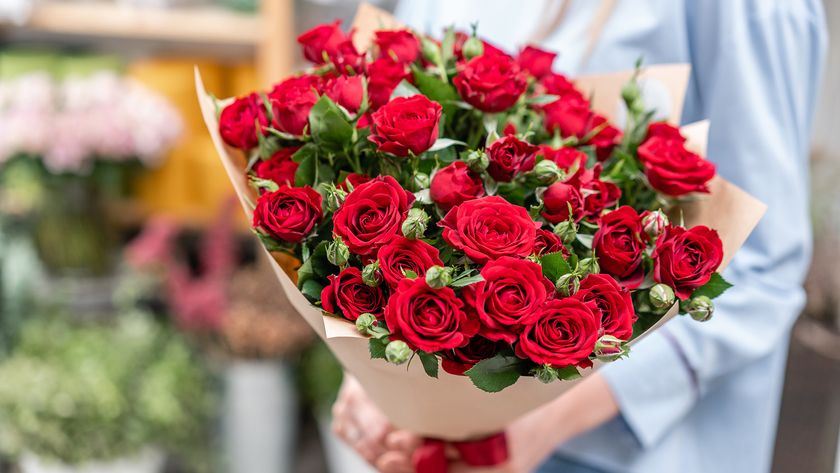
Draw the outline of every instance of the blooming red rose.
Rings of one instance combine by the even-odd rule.
[[[552,161],[565,171],[569,171],[573,168],[578,170],[584,168],[588,158],[585,153],[575,148],[566,146],[558,148],[553,148],[547,145],[539,145],[540,153],[544,158]]]
[[[701,225],[687,229],[676,226],[668,226],[658,238],[652,256],[654,260],[654,280],[672,287],[679,298],[683,300],[689,298],[694,290],[707,283],[722,262],[723,254],[722,243],[716,231]]]
[[[480,361],[495,356],[504,346],[504,344],[489,340],[479,335],[476,335],[470,339],[468,344],[462,347],[444,351],[442,353],[441,368],[448,373],[455,375],[462,375]]]
[[[465,301],[470,308],[475,311],[481,323],[480,334],[490,340],[514,343],[523,326],[535,322],[540,306],[548,299],[552,297],[555,291],[554,286],[542,273],[541,266],[532,261],[505,256],[487,263],[482,269],[480,273],[484,280],[468,286],[463,291]]]
[[[715,175],[715,165],[687,149],[682,141],[655,136],[643,143],[638,149],[638,155],[651,186],[658,191],[670,196],[677,197],[696,192],[709,193],[708,183]]]
[[[391,296],[385,311],[385,318],[388,328],[392,333],[391,338],[404,341],[412,348],[430,353],[457,348],[465,345],[471,337],[477,333],[479,324],[476,320],[469,318],[464,310],[464,303],[451,288],[445,287],[438,289],[431,288],[423,278],[412,279],[404,278]]]
[[[422,95],[416,95],[409,97],[398,97],[392,100],[372,114],[373,125],[370,140],[378,145],[380,151],[403,157],[420,154],[432,147],[438,137],[438,127],[442,112],[442,107],[436,102],[430,100]]]
[[[629,340],[633,334],[633,324],[637,318],[629,291],[621,287],[613,277],[605,274],[590,274],[580,281],[580,290],[573,296],[584,302],[593,302],[599,311],[603,334],[610,335],[622,340]]]
[[[559,132],[561,136],[566,137],[574,136],[580,138],[584,137],[591,118],[591,113],[589,101],[577,93],[570,93],[565,95],[561,95],[557,100],[543,106],[542,110],[544,114],[544,125],[546,130],[551,134]]]
[[[264,127],[268,126],[268,118],[261,97],[256,93],[237,98],[234,102],[224,108],[219,116],[219,132],[224,141],[229,145],[236,148],[246,150],[253,148],[258,145],[257,126]]]
[[[253,215],[253,227],[261,229],[270,236],[284,242],[299,243],[313,231],[316,225],[320,223],[322,218],[322,196],[309,186],[297,187],[281,186],[277,191],[265,193],[258,198]]]
[[[535,156],[539,148],[525,141],[519,139],[514,136],[508,135],[493,142],[486,150],[489,160],[489,164],[487,168],[488,174],[495,180],[499,182],[508,182],[512,181],[514,177],[520,173],[532,170],[535,164]]]
[[[259,160],[254,164],[253,169],[255,175],[262,179],[270,180],[278,184],[293,186],[298,164],[292,160],[292,157],[299,148],[299,146],[281,148],[276,152],[267,160]]]
[[[352,114],[357,113],[361,107],[364,93],[363,77],[358,76],[340,76],[329,79],[324,86],[324,93],[334,102],[343,107]]]
[[[605,214],[600,218],[600,226],[593,237],[593,247],[602,271],[615,277],[625,288],[634,289],[640,285],[644,278],[644,270],[642,262],[646,245],[643,239],[644,234],[640,217],[631,206],[624,206]]]
[[[364,283],[360,269],[353,267],[348,267],[336,275],[328,276],[329,284],[322,290],[321,297],[322,306],[325,311],[333,314],[340,315],[349,320],[354,321],[363,313],[370,313],[378,319],[382,318],[387,299],[382,286],[371,287]]]
[[[357,50],[352,39],[353,30],[344,41],[339,44],[337,48],[337,52],[331,57],[331,61],[336,71],[341,74],[349,74],[351,75],[360,73],[364,71],[365,63],[365,54]]]
[[[537,230],[534,251],[537,256],[560,252],[567,258],[570,254],[568,249],[567,249],[558,235],[551,231],[542,228]]]
[[[548,187],[542,196],[543,202],[543,208],[540,214],[549,222],[555,224],[569,219],[569,211],[571,206],[573,219],[577,222],[581,220],[584,216],[584,200],[579,190],[574,186],[570,184],[562,182],[556,182]]]
[[[679,128],[666,122],[654,122],[649,124],[645,140],[656,136],[668,139],[678,140],[685,143],[686,139],[682,134]]]
[[[621,196],[621,192],[616,184],[595,178],[582,183],[580,187],[580,191],[583,197],[583,208],[585,216],[592,219],[597,219],[601,212],[606,209],[615,205]]]
[[[442,236],[447,243],[457,249],[463,251],[472,260],[480,264],[505,256],[515,256],[524,257],[533,253],[536,230],[541,224],[532,220],[525,208],[511,204],[496,195],[464,202],[450,210],[438,225],[444,228]]]
[[[455,206],[469,200],[481,197],[485,195],[484,185],[480,175],[470,170],[468,166],[462,161],[456,161],[434,173],[431,180],[430,189],[430,196],[433,202],[441,209],[446,212]]]
[[[318,65],[324,64],[328,60],[337,55],[339,46],[348,38],[340,28],[341,21],[337,20],[330,24],[324,24],[318,25],[302,34],[297,38],[297,42],[303,47],[303,53],[305,58],[311,62]]]
[[[346,198],[333,217],[333,233],[340,237],[348,247],[351,253],[363,256],[374,256],[379,248],[391,241],[399,233],[415,195],[403,189],[392,176],[380,176],[355,188]]]
[[[481,56],[475,57],[460,67],[460,70],[453,82],[461,97],[468,103],[481,111],[494,113],[503,111],[514,105],[527,87],[526,77],[519,66],[513,59],[506,55],[489,55],[485,53]]]
[[[304,75],[287,79],[275,86],[268,96],[273,112],[273,126],[279,130],[297,136],[302,136],[306,127],[310,111],[319,98],[317,90],[321,84],[321,79],[313,75]]]
[[[538,364],[548,364],[556,367],[575,366],[591,366],[588,356],[593,352],[601,327],[599,319],[590,306],[574,298],[550,299],[538,311],[534,323],[525,327],[515,348],[517,356],[529,359]]]
[[[445,266],[439,256],[439,250],[433,246],[421,240],[412,240],[399,236],[395,236],[392,241],[379,249],[378,260],[380,264],[380,270],[386,283],[393,288],[404,278],[407,271],[411,271],[419,278],[424,278],[427,269],[433,266]]]
[[[390,57],[396,61],[409,64],[415,62],[420,54],[420,42],[414,34],[407,30],[402,30],[390,31],[380,30],[375,33],[374,42],[379,49],[380,55]]]
[[[367,75],[368,79],[368,93],[371,106],[376,109],[388,103],[391,95],[399,83],[410,76],[410,72],[404,63],[397,62],[389,57],[381,57],[371,63],[368,67]]]
[[[529,45],[521,50],[516,59],[518,64],[536,78],[540,78],[551,73],[552,64],[558,54],[551,52]]]
[[[566,76],[562,74],[551,72],[540,77],[539,85],[543,88],[545,93],[551,95],[563,96],[572,94],[582,98],[585,97]]]

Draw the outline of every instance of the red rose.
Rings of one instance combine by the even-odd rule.
[[[359,185],[370,181],[372,178],[365,174],[349,173],[341,183],[337,185],[338,188],[346,191],[350,190],[350,186],[354,189],[359,186]]]
[[[632,207],[624,206],[603,215],[600,220],[600,226],[594,235],[593,247],[602,271],[615,277],[625,288],[634,289],[640,285],[644,278],[644,271],[642,260],[646,245],[642,238],[644,234],[640,217]]]
[[[512,122],[508,122],[504,127],[502,133],[503,136],[513,135],[517,135],[517,131],[516,127]]]
[[[555,291],[554,286],[542,273],[541,266],[535,262],[505,256],[489,262],[482,268],[480,273],[484,280],[466,287],[463,292],[465,301],[477,315],[481,323],[480,335],[495,341],[504,341],[511,344],[515,342],[523,326],[535,322],[539,307],[548,299],[552,297]]]
[[[254,164],[253,169],[255,175],[260,178],[270,180],[278,184],[293,186],[296,172],[298,167],[298,163],[292,161],[292,157],[300,147],[286,147],[280,149],[276,152],[267,160],[259,160]]]
[[[652,256],[654,260],[654,280],[672,287],[679,298],[684,300],[689,298],[694,290],[708,282],[711,276],[718,268],[722,262],[723,252],[722,243],[716,231],[701,225],[686,229],[682,227],[670,226],[658,237]]]
[[[456,161],[434,173],[431,180],[430,189],[430,196],[433,202],[441,209],[446,212],[455,206],[469,200],[481,197],[485,195],[484,185],[480,175],[470,170],[468,166],[462,161]]]
[[[415,195],[403,189],[392,176],[380,176],[355,188],[347,197],[333,217],[334,233],[342,239],[352,253],[364,256],[374,256],[379,248],[391,241],[399,233]]]
[[[564,137],[574,136],[580,138],[584,137],[591,117],[591,113],[589,101],[582,96],[576,93],[569,93],[542,107],[544,115],[544,125],[546,130],[551,134],[558,132]]]
[[[601,328],[599,319],[590,306],[572,297],[562,299],[551,299],[544,304],[536,314],[536,322],[525,327],[515,348],[517,356],[529,359],[538,364],[549,364],[556,367],[575,366],[589,366],[591,363],[588,358],[593,351]]]
[[[297,77],[289,78],[278,84],[274,88],[268,95],[273,110],[273,126],[279,130],[297,136],[302,136],[308,123],[309,112],[319,98],[317,90],[321,80],[318,76],[304,75]]]
[[[381,286],[371,287],[364,283],[360,269],[353,267],[348,267],[336,275],[328,276],[329,284],[322,290],[321,297],[322,306],[325,311],[333,314],[340,315],[353,322],[363,313],[369,313],[381,320],[386,302],[386,296]]]
[[[552,95],[563,96],[571,94],[583,98],[583,95],[565,75],[551,72],[541,77],[539,83],[544,90],[546,94]]]
[[[573,219],[577,222],[583,218],[584,214],[583,209],[584,201],[580,192],[575,186],[562,182],[556,182],[548,187],[542,196],[543,202],[543,207],[541,214],[547,221],[553,224],[568,220],[570,215],[569,212],[571,206]]]
[[[439,250],[433,246],[421,240],[413,240],[398,236],[394,236],[392,241],[379,249],[378,258],[382,275],[386,283],[393,288],[397,286],[400,281],[405,278],[406,271],[411,271],[419,278],[424,278],[427,269],[433,266],[445,266],[439,256]]]
[[[398,97],[392,100],[372,114],[373,125],[370,140],[378,145],[380,151],[403,157],[420,154],[432,147],[438,137],[438,127],[442,112],[442,107],[436,102],[430,100],[422,95],[416,95],[409,97]]]
[[[489,164],[487,168],[488,174],[495,180],[499,182],[508,182],[512,181],[514,177],[520,173],[532,170],[535,164],[535,155],[539,148],[527,142],[520,140],[514,136],[507,135],[493,142],[486,150],[489,160]]]
[[[322,218],[322,196],[309,186],[297,187],[281,186],[277,191],[265,193],[258,198],[253,215],[253,227],[262,229],[270,236],[284,242],[299,243],[312,232],[316,225],[320,223]]]
[[[379,49],[380,55],[389,57],[399,62],[410,64],[416,61],[420,54],[420,44],[417,38],[411,32],[406,30],[388,31],[376,31],[374,42]]]
[[[363,72],[365,64],[365,54],[357,50],[352,39],[352,30],[351,34],[347,36],[343,42],[339,43],[335,54],[330,57],[333,66],[338,73],[343,74],[357,74]]]
[[[305,58],[311,62],[318,65],[324,64],[327,60],[336,56],[340,45],[348,38],[340,28],[341,21],[337,20],[331,24],[322,24],[315,27],[302,34],[297,38],[297,42],[303,47],[303,53]]]
[[[567,147],[553,148],[547,145],[539,145],[540,150],[539,153],[546,159],[553,161],[563,170],[568,171],[574,168],[579,170],[584,168],[588,158],[584,152],[572,147]]]
[[[385,310],[385,320],[392,333],[391,339],[404,340],[410,347],[430,353],[457,348],[465,345],[478,329],[478,321],[469,318],[463,308],[464,304],[452,289],[448,287],[434,289],[427,285],[424,278],[412,279],[405,278],[401,281],[392,295]]]
[[[338,76],[328,80],[324,87],[324,93],[337,104],[343,107],[352,114],[357,113],[361,107],[364,93],[363,79],[362,76]]]
[[[397,62],[389,57],[382,57],[372,62],[368,67],[367,75],[368,79],[368,93],[371,106],[376,109],[388,103],[390,97],[394,90],[401,81],[409,77],[410,72],[404,63]]]
[[[527,87],[527,81],[525,75],[513,59],[506,55],[489,55],[485,53],[481,56],[475,57],[462,66],[453,82],[461,97],[468,103],[481,111],[494,113],[503,111],[514,105]]]
[[[597,161],[604,161],[608,159],[616,145],[621,141],[622,134],[620,130],[612,125],[605,117],[597,113],[593,113],[590,118],[586,131],[581,138],[586,139],[585,143],[595,146]]]
[[[267,115],[261,97],[257,94],[251,94],[247,96],[238,98],[232,103],[223,109],[219,118],[219,132],[224,141],[229,145],[236,148],[246,150],[256,147],[258,143],[257,131],[256,127],[257,123],[262,127],[268,126]]]
[[[561,252],[566,258],[570,254],[568,249],[567,249],[558,235],[551,231],[542,228],[537,230],[534,249],[536,255],[540,256],[553,253]]]
[[[617,185],[612,183],[595,178],[582,183],[580,187],[580,191],[583,196],[583,207],[585,216],[592,219],[597,219],[601,212],[606,209],[615,205],[621,197],[621,192]]]
[[[612,276],[604,274],[590,274],[580,282],[580,290],[573,296],[584,302],[593,302],[599,311],[603,334],[610,335],[622,340],[629,340],[633,334],[633,324],[637,318],[629,291],[621,287]]]
[[[516,59],[518,64],[536,78],[540,78],[551,73],[552,64],[558,54],[543,50],[529,45],[522,49]]]
[[[455,375],[462,375],[480,361],[494,356],[505,346],[501,343],[492,341],[477,335],[470,339],[468,344],[462,347],[444,351],[442,353],[441,368],[448,373]]]
[[[660,136],[654,136],[643,143],[638,149],[638,155],[651,186],[658,191],[670,196],[677,197],[696,192],[709,193],[708,182],[716,175],[715,165],[685,148],[684,143],[678,140],[664,138]]]
[[[457,249],[463,251],[473,261],[480,264],[505,256],[515,256],[524,257],[533,253],[536,230],[541,224],[532,220],[525,208],[511,204],[496,195],[464,202],[450,210],[438,225],[444,228],[442,236],[447,243]]]
[[[677,140],[684,143],[686,139],[682,134],[679,128],[666,122],[654,122],[649,124],[645,140],[654,137],[660,137],[671,140]]]

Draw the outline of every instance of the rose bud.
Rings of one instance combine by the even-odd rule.
[[[452,81],[464,101],[483,112],[494,113],[505,111],[514,105],[525,91],[527,87],[527,79],[526,75],[511,57],[506,55],[485,54],[475,57],[459,67],[459,72]]]
[[[425,276],[426,283],[432,288],[437,289],[448,286],[452,281],[452,276],[453,268],[445,267],[435,265],[427,269]]]
[[[442,106],[420,94],[409,97],[396,97],[372,114],[372,133],[369,139],[378,146],[379,151],[391,154],[399,157],[416,156],[430,149],[437,139],[439,122],[442,114]]]
[[[553,183],[561,177],[561,172],[557,164],[550,160],[543,160],[536,164],[533,172],[538,182],[543,185],[548,185]]]
[[[430,187],[430,198],[444,213],[466,201],[481,197],[485,195],[484,183],[479,175],[469,169],[465,163],[460,161],[456,161],[434,173]]]
[[[710,320],[714,312],[714,305],[711,299],[706,296],[697,296],[690,300],[687,308],[688,312],[693,319],[700,322],[704,322]]]
[[[363,267],[362,274],[362,278],[364,283],[369,286],[374,287],[378,286],[382,279],[382,275],[380,269],[380,264],[377,260]]]
[[[564,244],[570,244],[576,239],[577,233],[577,225],[571,220],[565,220],[560,222],[555,225],[554,229],[554,233],[559,236]]]
[[[580,288],[580,279],[576,274],[568,273],[561,276],[557,281],[555,286],[557,291],[562,295],[566,297],[572,296],[578,292]]]
[[[470,169],[475,172],[482,172],[488,167],[489,163],[489,159],[486,153],[482,150],[473,150],[466,156],[465,162]]]
[[[363,335],[372,335],[372,330],[376,323],[376,318],[373,314],[369,313],[363,313],[356,319],[355,324],[357,331]]]
[[[580,260],[579,264],[579,268],[583,275],[593,274],[597,274],[601,271],[596,257],[588,257]]]
[[[428,174],[421,172],[416,172],[413,178],[414,190],[417,191],[428,189],[430,185],[430,178]]]
[[[368,87],[368,92],[371,108],[375,110],[386,104],[390,99],[392,93],[399,83],[410,75],[410,70],[405,64],[395,61],[389,57],[383,57],[374,61],[367,67]]]
[[[348,248],[341,239],[340,237],[335,237],[334,239],[327,247],[326,253],[328,261],[332,264],[336,266],[342,267],[346,266],[349,259],[350,253]]]
[[[649,297],[650,302],[653,307],[659,310],[663,310],[671,307],[675,301],[675,294],[673,289],[665,284],[659,283],[650,288]]]
[[[299,165],[291,159],[299,147],[284,147],[275,152],[268,160],[258,160],[253,167],[253,171],[256,176],[262,179],[270,180],[280,185],[294,185],[295,175]]]
[[[381,55],[387,56],[399,62],[406,63],[413,63],[419,57],[421,50],[421,45],[416,36],[408,30],[397,30],[395,31],[381,30],[375,32],[375,37],[374,42],[379,49]]]
[[[262,131],[255,128],[257,123],[262,127],[268,126],[268,119],[261,98],[258,94],[252,94],[248,96],[238,98],[232,103],[223,109],[219,118],[219,132],[224,141],[230,146],[240,149],[246,150],[256,147],[258,143],[257,133]]]
[[[258,198],[253,215],[252,227],[262,229],[270,236],[284,242],[298,243],[311,234],[322,218],[322,198],[320,194],[309,186],[295,187],[281,186],[277,191],[264,193]]]
[[[627,352],[627,351],[624,345],[624,341],[613,336],[609,335],[605,335],[597,340],[594,350],[594,353],[600,361],[608,362],[617,360],[624,356]]]
[[[305,58],[316,65],[320,65],[325,63],[338,52],[339,46],[345,41],[346,36],[340,28],[341,21],[337,19],[334,23],[318,25],[302,34],[297,38],[297,42],[303,47],[303,53]]]
[[[476,57],[480,56],[484,54],[484,44],[478,37],[474,36],[470,36],[464,43],[462,47],[462,54],[464,58],[468,61]]]
[[[345,109],[352,115],[356,114],[362,106],[362,101],[364,97],[364,86],[362,76],[344,76],[342,75],[328,80],[324,87],[324,94],[328,96],[331,100]]]
[[[542,228],[537,230],[537,234],[535,242],[535,256],[540,256],[560,252],[567,258],[569,255],[569,251],[565,246],[560,236],[548,230]]]
[[[423,209],[413,208],[409,210],[407,218],[403,223],[401,229],[403,236],[409,239],[422,239],[427,229],[430,218]]]
[[[652,238],[655,238],[662,233],[669,224],[669,220],[666,214],[660,210],[654,211],[646,211],[641,215],[643,228],[646,234]]]
[[[640,100],[641,98],[641,90],[637,81],[635,80],[631,80],[624,85],[621,91],[622,99],[624,100],[630,111],[636,113],[640,111],[639,107],[643,105]]]
[[[495,180],[499,182],[510,182],[520,173],[529,171],[533,169],[535,164],[535,157],[539,148],[525,141],[519,139],[514,136],[504,136],[491,144],[486,151],[489,159],[489,163],[487,169],[488,174]]]
[[[545,384],[551,383],[559,379],[559,374],[557,369],[548,364],[544,364],[535,368],[534,368],[532,372],[534,377],[535,377],[541,382]]]
[[[347,194],[347,191],[338,187],[331,183],[324,185],[323,190],[326,195],[325,200],[325,207],[328,212],[335,212],[339,208],[346,198]]]
[[[413,353],[411,349],[404,341],[398,340],[393,340],[388,343],[385,350],[385,357],[388,362],[399,365],[407,362]]]
[[[556,182],[547,188],[542,196],[543,204],[543,208],[541,214],[547,221],[554,224],[558,224],[564,221],[568,221],[571,217],[575,222],[579,222],[583,217],[583,198],[579,190],[572,185],[561,182]]]
[[[430,63],[435,64],[440,60],[441,51],[439,45],[434,41],[427,37],[423,36],[420,38],[421,52],[424,59]]]

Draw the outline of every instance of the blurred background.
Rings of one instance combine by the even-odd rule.
[[[295,36],[318,23],[341,17],[349,25],[358,2],[351,0],[0,0],[0,473],[120,472],[359,473],[371,471],[329,433],[329,407],[341,380],[340,368],[302,322],[283,313],[268,265],[261,259],[207,134],[194,96],[193,67],[199,65],[208,90],[222,98],[270,85],[302,65]],[[830,26],[834,34],[814,137],[812,158],[815,258],[807,284],[809,302],[793,333],[773,472],[839,473],[840,377],[840,142],[835,116],[840,101],[840,4],[826,0]],[[396,0],[371,2],[390,10]]]

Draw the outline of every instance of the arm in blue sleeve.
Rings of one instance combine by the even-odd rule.
[[[708,157],[717,163],[719,174],[768,204],[768,212],[723,275],[736,286],[716,300],[716,316],[704,325],[680,316],[638,344],[629,359],[607,366],[603,372],[620,406],[622,415],[642,445],[651,447],[690,411],[698,397],[713,389],[717,379],[736,374],[739,369],[780,349],[805,300],[801,286],[810,256],[810,224],[808,216],[808,141],[826,46],[826,37],[822,7],[818,0],[721,0],[714,2],[686,2],[688,33],[693,71],[684,119],[689,122],[705,118],[711,119]]]

